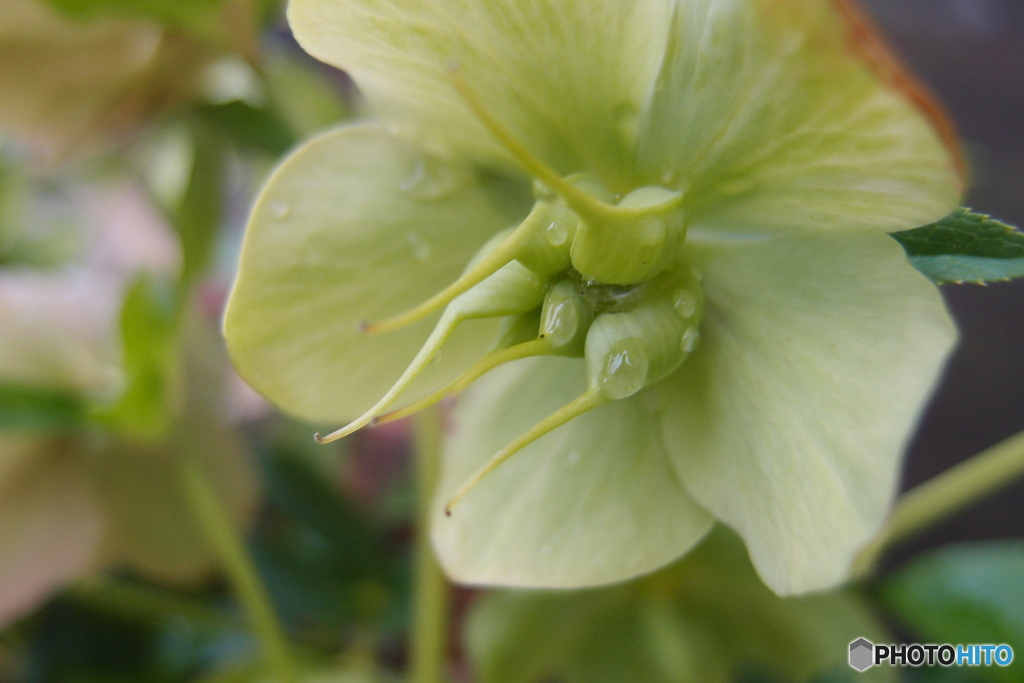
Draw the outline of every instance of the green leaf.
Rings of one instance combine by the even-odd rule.
[[[275,157],[284,154],[297,140],[289,125],[272,110],[263,108],[257,108],[245,102],[237,100],[221,104],[200,106],[198,110],[199,117],[216,127],[219,133],[240,148],[262,152]]]
[[[1024,649],[1024,542],[1009,541],[957,546],[942,549],[901,569],[882,586],[883,603],[917,636],[926,642],[961,644],[1009,644],[1019,656]],[[1000,680],[1020,680],[1019,664],[1008,668],[992,667],[985,670]]]
[[[172,288],[166,283],[141,275],[127,293],[121,312],[120,325],[124,369],[127,384],[117,402],[100,416],[116,429],[143,439],[156,439],[165,434],[172,418],[172,406],[177,393],[177,302]]]
[[[68,429],[79,426],[86,418],[86,412],[81,401],[65,393],[40,388],[5,384],[0,384],[0,431],[26,431],[31,430],[52,431]]]
[[[913,266],[936,283],[948,283],[1004,281],[1024,276],[1024,233],[987,215],[976,213],[967,208],[960,208],[952,214],[935,223],[920,228],[896,233],[892,235],[904,248]]]
[[[299,137],[304,138],[347,120],[350,116],[341,94],[341,87],[334,73],[324,70],[321,65],[302,60],[296,56],[285,53],[269,56],[265,68],[266,86],[270,109],[283,119]],[[329,80],[333,74],[335,81]]]

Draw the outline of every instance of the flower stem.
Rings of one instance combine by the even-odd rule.
[[[254,630],[261,643],[269,669],[278,683],[297,683],[297,678],[283,629],[278,621],[268,594],[245,547],[244,542],[221,502],[196,456],[190,455],[182,458],[181,476],[188,501],[211,549],[216,553],[237,597],[244,607]]]
[[[418,504],[418,521],[415,552],[415,583],[412,636],[411,683],[439,683],[444,680],[443,674],[447,650],[449,615],[449,585],[434,556],[429,537],[429,522],[432,496],[438,477],[441,448],[440,414],[436,408],[429,408],[420,413],[416,418],[415,458]]]
[[[77,603],[99,611],[114,615],[121,619],[143,623],[159,622],[176,618],[186,620],[193,628],[215,630],[240,630],[242,626],[237,619],[209,607],[205,604],[146,584],[103,578],[90,578],[80,580],[65,589],[64,596]]]
[[[1024,475],[1024,432],[1021,432],[953,467],[912,489],[902,496],[888,522],[876,539],[862,552],[855,565],[853,573],[858,576],[872,570],[884,550],[981,499]]]

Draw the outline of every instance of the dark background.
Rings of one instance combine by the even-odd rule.
[[[895,48],[940,99],[956,123],[965,144],[971,168],[971,185],[965,204],[1016,226],[1024,226],[1024,0],[862,0],[888,35]],[[912,487],[1024,428],[1024,284],[1023,280],[986,286],[968,285],[943,287],[943,291],[962,332],[960,345],[914,442],[905,470],[904,487]],[[956,541],[1024,536],[1024,482],[1019,481],[994,496],[940,524],[890,554],[891,565],[927,548]]]

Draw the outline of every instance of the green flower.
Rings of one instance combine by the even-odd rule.
[[[316,420],[361,417],[337,434],[409,412],[485,374],[457,403],[432,522],[435,548],[450,577],[468,583],[555,587],[593,586],[649,572],[686,553],[718,519],[742,535],[761,578],[779,594],[821,589],[842,581],[856,552],[876,533],[893,498],[902,451],[956,337],[936,288],[913,270],[887,233],[929,223],[956,208],[963,181],[949,126],[845,2],[773,0],[447,0],[292,0],[288,17],[300,42],[312,55],[350,72],[381,120],[337,129],[307,143],[278,168],[255,207],[224,327],[236,365],[253,386],[290,413]]]

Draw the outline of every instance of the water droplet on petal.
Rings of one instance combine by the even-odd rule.
[[[696,347],[700,339],[700,334],[696,327],[688,327],[682,337],[680,344],[680,350],[686,353],[691,353]]]
[[[564,244],[568,238],[568,230],[567,226],[561,223],[553,221],[546,227],[546,236],[548,241],[551,245],[556,247]]]
[[[622,140],[629,143],[636,139],[639,122],[639,110],[637,106],[630,102],[624,102],[615,106],[613,113],[615,117],[619,134]]]
[[[674,295],[674,307],[676,312],[684,319],[689,319],[695,314],[697,306],[697,300],[695,295],[687,289],[678,289]]]
[[[290,212],[290,207],[289,203],[283,200],[272,200],[269,205],[270,211],[274,219],[279,220],[283,220],[289,216]]]
[[[435,159],[424,157],[416,162],[407,176],[399,185],[399,190],[419,200],[432,201],[443,199],[450,196],[464,187],[472,180],[470,174],[464,171],[456,169]]]
[[[407,241],[411,249],[413,256],[417,261],[424,262],[428,260],[432,254],[432,250],[429,244],[415,232],[410,232],[407,236]]]

